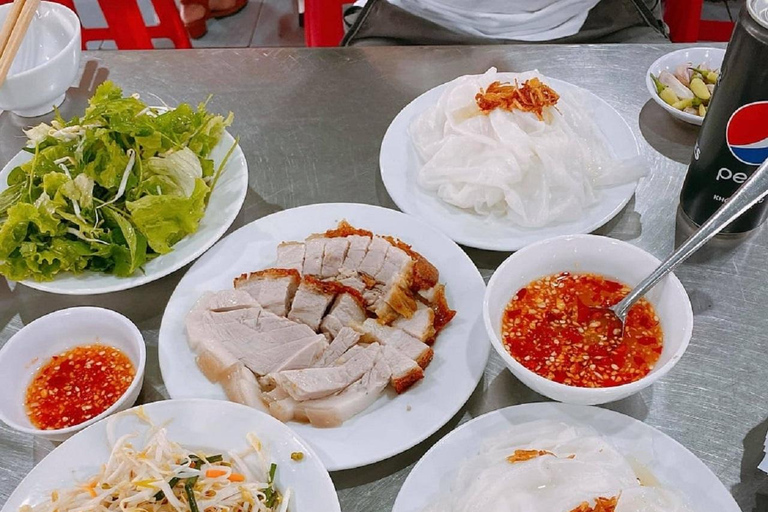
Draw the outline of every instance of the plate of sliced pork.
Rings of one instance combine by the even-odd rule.
[[[321,204],[281,211],[246,225],[216,244],[184,276],[167,305],[159,336],[159,361],[165,385],[172,398],[215,398],[232,400],[264,411],[286,423],[313,446],[329,471],[348,469],[377,462],[407,450],[430,436],[459,411],[481,379],[490,352],[481,317],[484,282],[473,262],[452,240],[423,222],[394,210],[359,204]]]

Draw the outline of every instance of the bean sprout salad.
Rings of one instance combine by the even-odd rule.
[[[150,425],[143,448],[134,445],[133,441],[140,436],[137,432],[125,435],[112,442],[115,424],[108,425],[107,430],[112,450],[108,461],[95,476],[70,488],[52,491],[47,499],[36,505],[23,505],[19,512],[287,512],[290,498],[290,488],[280,493],[274,484],[277,465],[266,460],[261,443],[253,432],[247,435],[248,448],[242,452],[211,453],[185,448],[168,438],[166,428],[153,425],[140,408],[134,412]]]

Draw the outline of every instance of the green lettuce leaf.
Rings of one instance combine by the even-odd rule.
[[[202,178],[203,174],[202,166],[199,159],[196,154],[186,147],[180,150],[176,151],[162,157],[152,157],[147,161],[145,175],[148,179],[156,175],[165,176],[174,184],[177,190],[177,194],[186,197],[190,197],[195,189],[197,179]]]
[[[190,197],[186,197],[175,195],[147,195],[135,201],[126,203],[132,221],[137,227],[139,232],[146,237],[149,247],[154,251],[160,254],[165,254],[171,251],[171,247],[183,238],[196,231],[205,211],[205,201],[209,188],[202,179],[196,179],[194,191]]]

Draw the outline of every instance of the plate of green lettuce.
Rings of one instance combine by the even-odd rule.
[[[120,88],[108,81],[98,86],[82,117],[65,120],[57,113],[52,121],[24,130],[29,143],[0,172],[0,276],[43,291],[62,294],[83,295],[107,293],[136,287],[170,274],[199,257],[223,235],[235,219],[243,203],[249,183],[246,159],[236,140],[226,130],[234,116],[209,113],[207,101],[195,107],[183,103],[174,108],[149,106],[136,95],[125,96]]]

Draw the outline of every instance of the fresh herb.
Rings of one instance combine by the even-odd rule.
[[[43,123],[26,131],[31,159],[9,172],[5,189],[0,194],[0,274],[12,280],[32,279],[47,282],[62,272],[82,273],[90,270],[126,277],[138,272],[147,261],[172,251],[175,244],[197,231],[211,194],[226,162],[215,169],[210,154],[232,121],[232,114],[225,117],[208,112],[204,102],[196,108],[184,103],[171,110],[153,109],[136,96],[124,97],[120,88],[108,81],[99,86],[82,116],[66,121],[57,114],[50,124]]]

